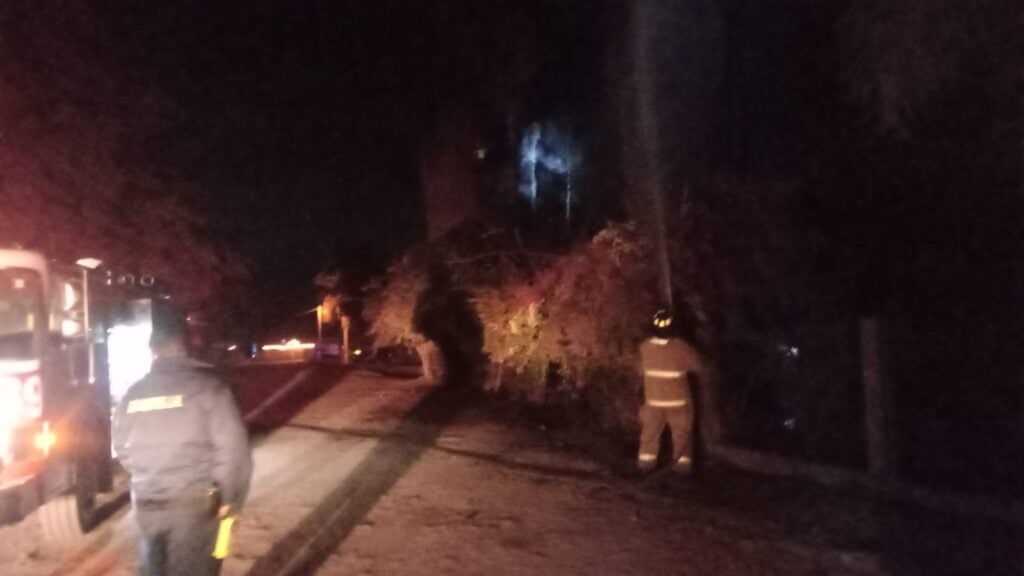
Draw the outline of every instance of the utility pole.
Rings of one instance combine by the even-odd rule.
[[[323,355],[323,305],[319,303],[316,308],[317,326],[317,351],[319,355]]]
[[[345,364],[350,364],[350,317],[347,315],[340,316],[340,320],[342,331],[342,338],[343,362]]]
[[[660,155],[659,121],[656,85],[657,74],[655,41],[660,20],[659,0],[637,0],[632,7],[631,52],[635,94],[635,101],[640,153],[639,165],[633,168],[639,176],[638,183],[647,197],[653,228],[653,238],[659,273],[660,296],[666,305],[672,306],[671,270],[666,241],[665,206],[662,185],[662,167]]]
[[[880,478],[892,478],[896,469],[896,457],[892,440],[892,403],[886,375],[884,339],[878,318],[863,318],[860,322],[860,341],[862,376],[862,383],[865,401],[865,428],[867,444],[869,471]]]

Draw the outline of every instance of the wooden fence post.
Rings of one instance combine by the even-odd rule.
[[[865,409],[865,425],[869,470],[872,475],[883,477],[891,477],[895,475],[896,459],[892,443],[892,411],[891,400],[885,374],[884,355],[879,320],[875,318],[862,318],[860,322],[860,351]]]

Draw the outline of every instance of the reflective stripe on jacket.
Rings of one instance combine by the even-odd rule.
[[[645,399],[648,406],[667,408],[685,406],[690,400],[690,393],[687,384],[687,372],[699,373],[703,369],[699,355],[689,344],[678,338],[649,338],[640,347],[644,379]]]

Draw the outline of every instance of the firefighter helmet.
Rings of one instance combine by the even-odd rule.
[[[671,314],[668,310],[662,309],[656,312],[652,321],[654,328],[664,330],[668,328],[672,325],[673,319]]]

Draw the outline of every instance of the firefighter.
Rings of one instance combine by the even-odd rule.
[[[699,379],[704,372],[704,363],[699,353],[688,343],[674,334],[672,314],[662,309],[654,316],[651,337],[644,341],[640,348],[644,382],[645,403],[640,409],[641,432],[637,465],[640,472],[650,472],[655,468],[658,458],[661,434],[666,425],[670,428],[672,443],[672,466],[676,472],[688,475],[693,469],[693,431],[694,411],[691,391],[688,378],[691,374]]]
[[[235,514],[246,498],[252,470],[251,453],[246,429],[232,392],[218,379],[209,366],[186,356],[186,325],[178,319],[154,326],[151,343],[154,358],[151,373],[129,388],[115,413],[114,440],[116,454],[131,476],[131,498],[140,535],[139,572],[145,576],[209,576],[219,574],[220,563],[213,555],[219,520]]]

